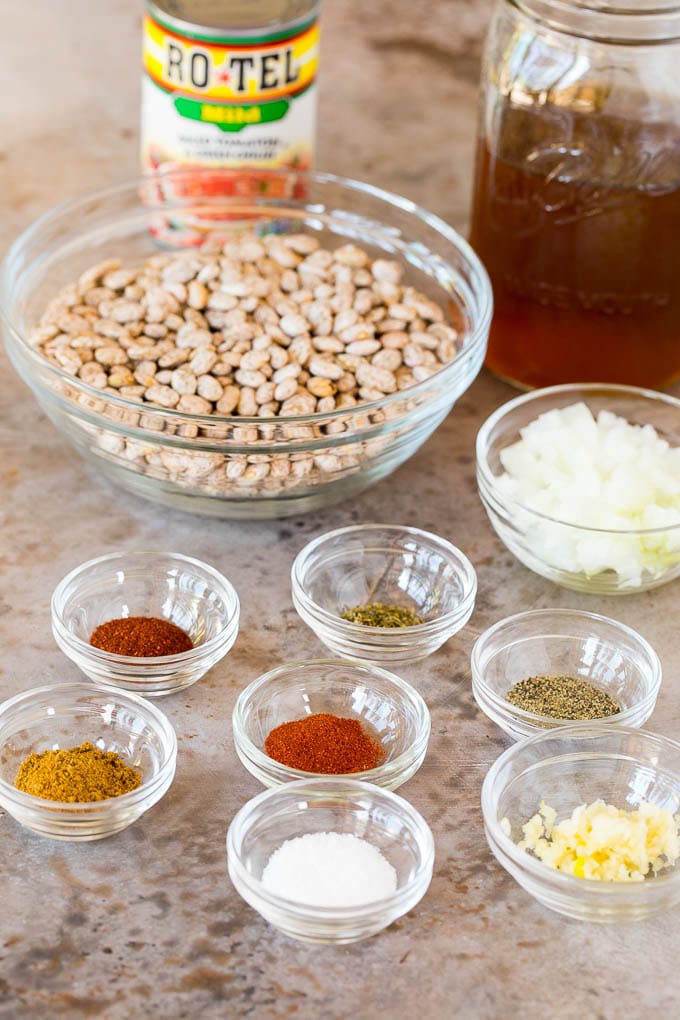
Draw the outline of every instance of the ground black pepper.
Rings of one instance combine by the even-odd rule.
[[[621,711],[621,705],[605,691],[581,678],[567,675],[538,675],[521,680],[514,685],[505,696],[505,700],[526,711],[556,719],[587,721],[611,716]]]

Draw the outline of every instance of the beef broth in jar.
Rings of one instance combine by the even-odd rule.
[[[504,3],[490,34],[472,216],[471,243],[484,262],[493,282],[495,307],[486,364],[498,375],[521,386],[532,387],[579,381],[605,381],[653,387],[666,386],[680,377],[680,80],[676,74],[677,96],[630,90],[631,60],[652,59],[633,46],[608,54],[609,66],[597,67],[603,47],[582,39],[571,39],[505,10]],[[509,29],[509,18],[519,18],[512,45],[499,48]],[[493,50],[501,54],[495,64]]]

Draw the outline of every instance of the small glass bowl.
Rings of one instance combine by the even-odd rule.
[[[538,811],[541,801],[556,810],[558,820],[570,816],[574,808],[600,799],[621,809],[634,810],[643,799],[676,814],[680,811],[680,743],[642,730],[598,724],[576,724],[562,729],[543,732],[511,747],[495,761],[483,782],[481,802],[487,840],[496,859],[526,891],[548,908],[578,920],[617,922],[636,920],[655,914],[680,902],[680,864],[638,882],[619,883],[589,880],[555,870],[516,845],[523,835],[522,826]],[[507,834],[505,818],[511,829]]]
[[[383,745],[387,757],[378,767],[350,775],[385,789],[395,789],[411,778],[420,767],[426,754],[431,729],[430,714],[424,701],[416,690],[397,676],[375,666],[355,662],[319,659],[289,663],[263,674],[242,691],[234,707],[232,725],[237,754],[247,770],[266,786],[273,787],[293,780],[310,779],[317,774],[289,767],[269,757],[264,750],[265,740],[274,727],[321,712],[359,720]]]
[[[411,662],[429,656],[468,622],[474,607],[477,585],[475,569],[465,555],[445,539],[413,527],[381,524],[369,524],[343,528],[323,534],[303,548],[294,561],[291,576],[293,602],[300,617],[329,649],[340,656],[392,665]],[[365,626],[342,619],[340,613],[349,608],[374,602],[404,605],[416,611],[425,621],[420,625],[390,628]]]
[[[141,551],[111,554],[86,562],[69,573],[56,587],[51,602],[53,635],[59,647],[91,679],[150,696],[166,695],[194,684],[230,651],[238,633],[239,601],[235,590],[229,581],[210,565],[177,553]],[[153,657],[124,656],[107,652],[90,644],[89,637],[97,626],[110,620],[129,616],[144,616],[164,618],[186,631],[194,643],[194,648],[178,654]]]
[[[317,778],[297,781],[263,792],[244,805],[234,818],[227,833],[227,858],[229,875],[238,893],[271,924],[287,936],[306,942],[339,944],[355,942],[377,933],[414,907],[424,895],[431,881],[434,856],[433,835],[422,817],[405,799],[372,784],[346,778]],[[309,833],[330,831],[353,834],[374,844],[397,871],[397,890],[393,895],[361,906],[323,908],[284,899],[264,888],[261,877],[269,858],[286,840]]]
[[[674,448],[680,446],[680,400],[666,394],[628,386],[592,383],[565,385],[536,390],[509,401],[496,410],[483,424],[476,441],[477,475],[479,494],[494,530],[511,553],[529,569],[559,585],[592,594],[609,595],[647,591],[680,576],[680,525],[645,529],[610,530],[580,526],[543,514],[512,498],[498,482],[504,471],[500,458],[501,452],[520,438],[520,430],[546,412],[584,402],[595,416],[601,411],[608,411],[636,425],[649,425]],[[612,557],[615,562],[629,564],[622,572],[601,565]],[[574,569],[575,562],[592,564],[590,569]]]
[[[649,643],[634,630],[615,620],[585,611],[558,609],[546,609],[525,612],[505,618],[483,632],[473,646],[471,657],[472,688],[475,699],[484,713],[514,739],[521,739],[547,729],[573,725],[573,720],[563,720],[528,712],[508,702],[504,697],[512,686],[520,680],[539,675],[567,675],[584,679],[610,694],[623,707],[619,713],[600,719],[599,723],[641,727],[654,710],[662,678],[661,662]]]
[[[178,742],[172,725],[161,711],[145,699],[125,693],[114,687],[77,682],[40,687],[19,694],[0,704],[0,806],[24,826],[42,836],[65,841],[91,841],[110,836],[124,829],[162,798],[174,779]],[[116,752],[127,765],[142,773],[142,785],[133,791],[98,802],[71,803],[48,800],[17,790],[14,784],[19,767],[25,758],[48,749],[62,749],[79,746],[86,740],[102,750]]]

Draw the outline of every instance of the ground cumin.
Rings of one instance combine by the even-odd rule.
[[[161,618],[138,616],[132,616],[108,621],[96,627],[90,636],[89,643],[107,652],[119,655],[141,657],[153,657],[171,655],[187,651],[194,647],[192,640],[184,630],[167,620]]]
[[[49,750],[29,755],[19,767],[15,782],[16,789],[44,799],[72,803],[81,803],[98,801],[121,795],[139,787],[142,781],[140,774],[125,763],[117,753],[102,751],[89,742],[85,742],[81,745],[69,749]]]
[[[318,774],[342,774],[359,772],[374,768],[384,760],[385,752],[382,744],[367,731],[358,719],[339,717],[326,713],[308,715],[302,719],[282,724],[271,731],[265,741],[265,752],[273,759],[289,767]]]

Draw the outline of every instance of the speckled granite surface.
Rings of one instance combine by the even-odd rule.
[[[229,575],[242,599],[242,628],[233,653],[198,686],[161,702],[177,729],[180,747],[177,779],[165,799],[125,833],[103,842],[76,846],[38,839],[1,814],[0,1018],[279,1017],[497,1018],[544,1015],[560,1020],[677,1015],[678,913],[615,929],[568,922],[539,908],[496,864],[487,849],[480,818],[479,791],[486,768],[508,742],[475,708],[470,691],[469,652],[475,636],[497,618],[521,608],[582,605],[619,617],[643,631],[663,657],[666,679],[651,726],[670,736],[680,732],[680,701],[676,686],[678,585],[623,600],[587,599],[551,586],[516,564],[491,533],[476,496],[472,440],[481,421],[512,391],[482,376],[413,461],[350,505],[276,524],[223,523],[166,511],[119,493],[88,470],[40,413],[3,358],[0,380],[0,693],[4,697],[43,681],[77,679],[77,670],[58,652],[50,633],[49,596],[60,576],[81,561],[116,548],[167,547],[208,560]],[[229,719],[236,694],[250,679],[279,662],[324,652],[293,611],[288,581],[291,559],[308,538],[346,522],[383,520],[413,524],[439,532],[460,545],[477,565],[480,586],[477,610],[466,630],[421,666],[402,671],[424,694],[434,719],[431,746],[424,767],[401,791],[430,821],[438,845],[434,878],[427,896],[411,914],[368,942],[341,949],[302,946],[280,937],[237,897],[226,877],[224,841],[227,824],[241,803],[261,790],[234,756]],[[469,197],[479,51],[489,9],[488,1],[328,0],[325,20],[319,164],[403,192],[463,227]],[[1,245],[57,200],[135,172],[141,1],[94,4],[89,0],[26,0],[3,11],[0,72],[5,100],[0,148]],[[95,44],[106,38],[104,59]]]

